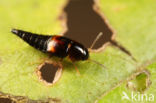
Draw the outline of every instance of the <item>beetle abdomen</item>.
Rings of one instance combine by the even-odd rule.
[[[42,50],[40,51],[46,52],[47,50],[47,46],[48,40],[53,36],[38,35],[33,33],[27,32],[22,30],[12,29],[12,31],[10,31],[18,36],[30,45],[37,49]]]

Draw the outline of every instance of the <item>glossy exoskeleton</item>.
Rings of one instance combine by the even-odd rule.
[[[35,48],[43,52],[48,53],[53,56],[59,57],[60,58],[64,58],[68,56],[70,59],[70,60],[74,62],[74,61],[87,60],[89,57],[89,53],[87,48],[86,48],[81,44],[75,41],[63,36],[51,35],[40,35],[28,32],[22,30],[12,29],[12,31],[10,31],[18,36],[30,45]]]

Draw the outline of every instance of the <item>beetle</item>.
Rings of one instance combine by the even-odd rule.
[[[41,35],[25,31],[17,29],[12,29],[11,32],[19,37],[29,44],[31,46],[45,53],[47,53],[53,56],[54,56],[58,57],[62,59],[66,57],[69,57],[72,62],[79,61],[89,60],[89,50],[83,46],[83,45],[76,41],[63,36],[53,35]],[[92,48],[96,41],[102,34],[100,33],[97,37],[91,46]],[[96,61],[92,60],[94,62],[99,65],[104,66],[101,64]],[[78,71],[77,68],[76,70]]]

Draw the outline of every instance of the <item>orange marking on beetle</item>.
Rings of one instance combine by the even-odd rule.
[[[71,46],[71,44],[68,44],[68,50]]]
[[[57,37],[53,37],[50,42],[51,42],[49,51],[53,53],[57,52],[56,51],[55,47],[57,47],[55,46],[59,44],[63,45],[65,43],[63,42],[59,40],[57,40],[61,37],[59,36],[55,36]]]
[[[48,46],[48,51],[52,52],[52,53],[56,52],[55,47],[57,45],[57,41],[52,39],[49,43]]]
[[[63,45],[65,43],[63,42],[60,40],[59,41],[60,36],[55,36],[57,37],[53,37],[52,40],[57,41],[55,42]]]
[[[56,51],[53,45],[50,50],[53,54],[55,51]]]

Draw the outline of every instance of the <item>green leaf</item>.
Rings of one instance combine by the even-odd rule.
[[[156,66],[154,63],[156,59],[156,48],[154,48],[156,44],[155,38],[156,28],[156,14],[154,11],[156,8],[154,0],[139,0],[141,1],[127,0],[128,1],[121,0],[115,1],[117,0],[101,0],[99,3],[102,11],[109,22],[112,28],[116,31],[116,35],[115,40],[117,41],[132,53],[133,56],[137,59],[137,63],[131,59],[131,57],[125,54],[125,53],[113,46],[107,46],[105,50],[97,53],[91,53],[91,58],[105,65],[108,69],[104,69],[100,66],[91,62],[77,62],[76,64],[82,76],[78,76],[71,62],[69,64],[67,59],[64,60],[68,62],[63,62],[63,73],[60,80],[54,85],[48,86],[39,80],[36,71],[39,64],[32,64],[35,62],[39,62],[44,58],[48,58],[48,55],[42,53],[38,51],[31,47],[20,39],[10,33],[10,28],[16,28],[38,33],[43,34],[59,34],[63,29],[61,28],[60,21],[57,19],[61,12],[61,7],[64,5],[65,1],[59,0],[52,1],[50,0],[16,0],[12,1],[8,0],[0,0],[0,14],[1,12],[0,21],[0,79],[0,91],[11,95],[28,97],[29,99],[36,100],[45,100],[49,98],[56,98],[62,102],[77,103],[88,103],[92,102],[97,101],[103,97],[103,99],[99,101],[108,103],[113,102],[126,102],[122,100],[122,91],[128,92],[129,89],[126,88],[125,85],[128,81],[127,79],[131,77],[135,73],[143,71],[150,63],[151,65],[146,69],[151,72],[150,79],[152,82],[151,86],[147,89],[146,93],[151,93],[155,95],[156,93],[154,89],[155,80],[155,74],[154,69]],[[117,90],[121,88],[121,91]],[[129,93],[132,91],[131,89]]]
[[[117,0],[110,0],[109,2],[106,0],[104,0],[100,2],[102,9],[108,19],[109,19],[110,23],[116,31],[117,32],[116,39],[119,42],[130,51],[133,55],[138,61],[137,65],[141,65],[140,66],[136,68],[138,73],[140,72],[138,71],[144,71],[144,69],[147,69],[150,74],[149,78],[151,82],[151,85],[145,89],[144,94],[148,95],[148,100],[150,96],[151,95],[155,96],[156,94],[155,87],[156,83],[155,78],[156,74],[155,72],[156,64],[155,66],[156,60],[156,47],[155,49],[156,41],[155,42],[156,34],[156,28],[155,30],[156,24],[156,14],[154,11],[156,8],[156,4],[155,6],[156,1],[152,0],[139,0],[141,1],[127,0],[128,1],[121,0],[115,1]],[[123,103],[130,103],[134,102],[138,103],[147,102],[154,103],[155,101],[156,100],[151,101],[147,101],[146,102],[145,97],[143,101],[137,99],[137,101],[132,101],[132,99],[128,100],[124,99],[125,100],[122,100],[123,92],[127,93],[127,94],[130,98],[133,91],[135,94],[140,93],[141,96],[140,90],[136,91],[127,88],[126,85],[128,81],[126,80],[125,82],[121,83],[122,84],[115,88],[117,89],[113,89],[108,93],[104,95],[106,96],[102,96],[103,98],[98,102],[101,103],[118,103],[116,102]],[[145,83],[143,78],[132,78],[135,79],[131,81],[138,81],[138,89],[144,89]]]

